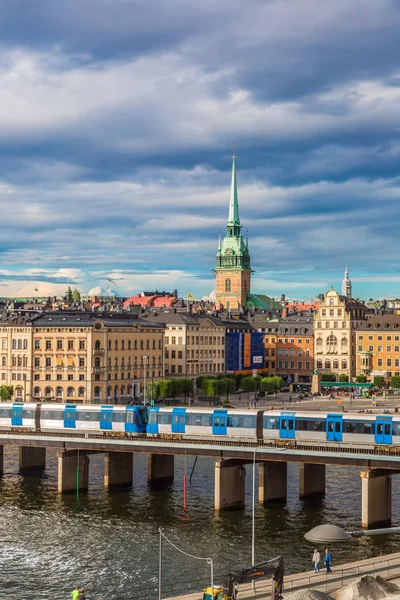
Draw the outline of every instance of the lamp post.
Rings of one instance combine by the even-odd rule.
[[[400,527],[394,527],[369,530],[351,531],[349,532],[335,525],[329,524],[325,524],[315,527],[305,534],[304,536],[307,541],[315,543],[335,543],[348,541],[352,539],[359,538],[366,536],[384,535],[396,533],[400,533]]]
[[[143,404],[146,405],[146,376],[147,362],[148,356],[143,356],[142,358],[144,366],[144,389],[143,400]]]
[[[259,446],[254,449],[253,458],[253,478],[252,501],[252,567],[255,563],[255,491],[256,485],[255,481],[256,477],[256,453],[260,448]],[[252,586],[252,590],[255,594],[255,582],[253,579]]]

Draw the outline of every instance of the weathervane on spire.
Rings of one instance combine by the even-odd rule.
[[[236,144],[234,143],[232,147],[232,158],[235,159],[236,157]]]

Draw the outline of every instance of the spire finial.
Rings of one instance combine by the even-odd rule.
[[[230,201],[228,221],[228,226],[240,227],[240,223],[238,201],[237,187],[236,176],[236,165],[235,161],[236,157],[236,144],[233,144],[232,169],[231,190],[230,197]]]
[[[235,143],[233,143],[232,150],[232,158],[235,159],[236,157],[236,150],[237,148]]]

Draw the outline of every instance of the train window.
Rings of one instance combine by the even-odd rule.
[[[315,420],[313,421],[309,421],[309,423],[311,426],[310,431],[323,431],[324,429],[325,422],[321,420]]]
[[[64,419],[63,410],[42,410],[41,413],[41,418],[44,420],[58,420],[63,421]]]
[[[288,424],[288,428],[289,430],[293,430],[294,428],[294,422],[293,420],[289,420]]]
[[[356,424],[351,422],[346,422],[345,427],[345,432],[348,433],[356,433]]]
[[[391,427],[389,426],[392,424],[388,423],[385,423],[384,432],[385,435],[390,435],[390,431]]]
[[[212,425],[212,415],[210,414],[202,414],[201,419],[201,425],[211,427]]]
[[[305,419],[301,419],[297,418],[296,421],[296,430],[301,431],[305,431],[309,430],[309,421]]]
[[[332,421],[328,421],[328,432],[333,432],[333,423]]]
[[[150,411],[149,416],[148,422],[151,424],[155,424],[157,423],[157,419],[158,411]],[[128,416],[127,420],[130,422],[129,416],[132,411],[128,411]]]
[[[393,421],[392,424],[392,433],[394,436],[399,435],[400,435],[400,422],[397,422]]]
[[[126,413],[117,411],[119,412],[113,412],[113,416],[112,418],[113,422],[125,422],[126,420]]]
[[[10,409],[6,409],[2,408],[1,410],[0,408],[0,418],[10,418],[10,414],[11,410]]]
[[[88,422],[89,421],[98,422],[100,418],[100,413],[96,411],[97,412],[87,411],[79,411],[77,414],[77,420],[80,421],[84,421]],[[103,413],[102,412],[102,417],[103,415],[107,413]],[[111,411],[110,410],[110,415],[112,415]],[[103,417],[102,420],[104,421]]]
[[[335,431],[336,433],[340,433],[341,431],[341,421],[336,421],[335,424]]]
[[[217,427],[219,426],[219,417],[215,417],[214,420],[214,426]]]
[[[29,409],[25,409],[24,412],[24,418],[29,419],[34,419],[35,415],[35,410]]]
[[[356,432],[354,433],[363,434],[374,434],[374,423],[372,422],[356,422]]]
[[[281,423],[281,427],[282,429],[286,429],[287,427],[287,421],[286,419],[282,419]]]
[[[264,416],[264,420],[263,425],[264,429],[279,429],[280,427],[279,417],[272,417]]]
[[[186,424],[190,426],[202,426],[202,415],[198,413],[196,413],[191,414],[187,414],[186,417]]]
[[[128,412],[127,410],[126,421],[129,423],[133,423],[138,426],[140,425],[137,413],[133,410],[129,410]],[[156,420],[157,416],[157,413],[153,413],[156,415],[155,418]],[[155,423],[158,421],[154,420],[153,422]]]
[[[255,428],[256,424],[256,417],[244,415],[229,415],[228,418],[228,427],[249,428]]]
[[[143,424],[146,425],[148,421],[148,409],[142,406],[138,406],[136,409],[138,412]]]
[[[381,423],[378,423],[377,426],[377,432],[375,432],[379,435],[381,435],[383,431],[383,427]]]
[[[171,425],[172,419],[172,413],[159,413],[159,421],[158,419],[159,424],[166,424]]]

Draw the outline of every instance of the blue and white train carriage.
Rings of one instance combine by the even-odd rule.
[[[41,408],[41,413],[40,426],[42,431],[58,429],[61,430],[92,431],[110,431],[130,433],[132,434],[145,432],[147,423],[147,409],[143,406],[84,405],[68,404],[63,405],[57,404],[43,404]]]
[[[176,408],[156,407],[150,410],[147,431],[151,435],[169,435],[180,434],[187,437],[191,435],[218,436],[256,440],[269,439],[294,440],[312,442],[325,441],[383,445],[400,445],[400,416],[353,413],[337,413],[278,411],[227,409]]]

